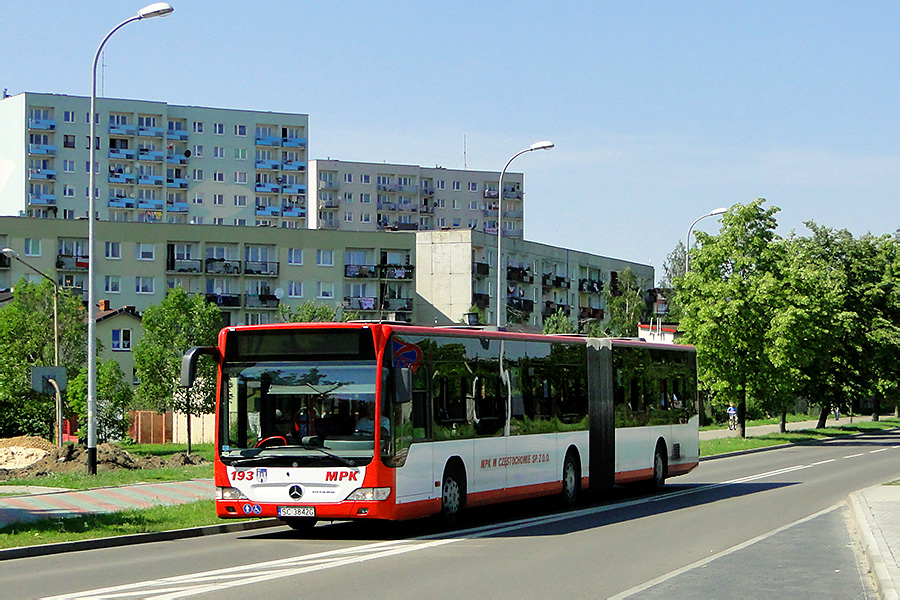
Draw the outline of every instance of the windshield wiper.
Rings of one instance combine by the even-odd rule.
[[[354,468],[358,468],[355,462],[349,459],[344,458],[328,451],[321,447],[304,444],[301,447],[316,450],[340,462],[345,465]]]
[[[274,455],[260,455],[244,458],[239,458],[229,461],[229,457],[222,457],[224,463],[234,466],[240,466],[254,464],[261,464],[286,459],[297,458],[295,456],[280,454]],[[347,466],[355,469],[357,466],[355,462],[351,460],[332,453],[320,447],[306,444],[298,446],[306,449],[315,450]]]
[[[251,457],[233,460],[232,462],[226,462],[229,457],[223,457],[223,461],[227,464],[234,465],[244,465],[268,462],[274,459],[280,458],[278,456],[255,456]]]

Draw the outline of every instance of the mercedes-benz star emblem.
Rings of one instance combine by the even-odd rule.
[[[302,488],[298,485],[294,485],[289,488],[289,495],[293,500],[298,500],[302,497],[303,493]]]

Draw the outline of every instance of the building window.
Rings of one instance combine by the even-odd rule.
[[[327,250],[317,249],[316,254],[317,262],[317,266],[333,266],[333,250]]]
[[[318,282],[318,292],[317,297],[325,299],[334,298],[334,282]]]
[[[217,171],[214,171],[214,175],[213,180],[216,182],[224,183],[224,172],[219,170],[215,170]]]
[[[352,174],[350,173],[345,173],[343,178],[345,183],[352,183]]]
[[[361,182],[364,184],[370,184],[370,175],[366,174],[362,175],[361,176]]]
[[[478,208],[478,200],[470,200],[469,205],[469,209],[472,210],[477,210]]]
[[[192,224],[202,225],[203,223],[203,217],[201,216],[192,216],[190,222]]]
[[[247,184],[247,172],[241,171],[235,171],[234,174],[234,183],[239,184]]]
[[[288,248],[288,263],[292,265],[303,265],[303,254],[302,249],[298,248]]]
[[[41,239],[24,238],[24,252],[26,256],[30,256],[37,257],[41,256]]]
[[[436,186],[438,190],[444,190],[445,188],[445,181],[443,180],[438,180],[437,182],[437,186]]]
[[[246,206],[247,204],[247,196],[245,195],[235,195],[234,198],[234,205],[237,206]]]
[[[193,132],[196,134],[202,134],[203,132],[204,127],[204,123],[201,121],[194,121],[193,124]]]
[[[247,127],[243,124],[235,124],[234,127],[234,134],[237,136],[246,137]]]
[[[64,111],[64,122],[69,123],[74,123],[75,121],[75,111],[74,111],[66,110],[68,111]]]
[[[354,221],[353,220],[353,214],[350,212],[345,212],[344,215],[344,221],[349,223]]]
[[[75,188],[72,186],[68,184],[64,184],[63,187],[63,196],[68,197],[74,197],[75,195]]]
[[[458,191],[461,189],[460,182],[458,181],[453,181],[452,184],[452,190],[457,191]]]
[[[217,206],[222,206],[224,203],[224,195],[222,194],[214,194],[213,200],[213,204]]]
[[[193,153],[193,158],[202,158],[203,156],[203,145],[194,145],[193,148],[194,148]]]
[[[294,298],[303,298],[303,281],[289,281],[288,289],[288,293],[289,297]]]
[[[452,203],[452,207],[454,210],[458,210],[461,208],[461,204],[459,200],[453,198]]]
[[[120,293],[120,276],[116,275],[106,275],[105,278],[105,282],[104,289],[106,293]]]
[[[214,126],[214,133],[217,135],[224,135],[224,124],[222,123],[215,123]]]
[[[63,135],[63,148],[76,148],[75,135]]]
[[[63,171],[67,173],[75,173],[75,160],[65,159],[63,161]]]
[[[135,278],[135,292],[139,294],[154,294],[154,281],[153,277],[145,277],[139,276]]]
[[[246,219],[244,218],[236,218],[234,224],[237,226],[242,226],[240,227],[246,226]]]
[[[196,181],[203,181],[203,170],[201,169],[193,169],[193,180]]]
[[[477,192],[477,183],[475,182],[469,182],[468,185],[468,191],[471,192]]]
[[[361,193],[360,196],[360,202],[363,203],[370,203],[371,201],[370,194],[368,193]]]
[[[224,225],[224,218],[222,217],[214,217],[214,221],[213,224],[216,225]]]
[[[112,342],[111,347],[113,351],[131,351],[132,329],[112,329]]]
[[[366,223],[370,223],[370,219],[371,215],[369,213],[365,213],[361,215],[361,222]]]
[[[218,146],[214,146],[214,158],[219,159],[225,158],[224,157],[224,147]]]
[[[203,194],[201,193],[195,193],[193,197],[193,203],[196,204],[203,204],[204,199],[203,198]]]
[[[234,148],[234,158],[237,160],[246,160],[247,156],[247,148]]]
[[[151,243],[139,243],[141,242],[135,244],[136,252],[136,260],[154,260],[155,250],[155,245]]]
[[[105,244],[105,257],[108,259],[121,259],[121,253],[120,242],[106,241]]]

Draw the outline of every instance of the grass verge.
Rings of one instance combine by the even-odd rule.
[[[868,421],[820,429],[812,429],[768,434],[761,436],[752,436],[744,438],[731,437],[700,441],[700,456],[708,456],[785,444],[794,444],[826,439],[871,431],[891,429],[900,426],[900,420],[893,418],[884,418],[876,422]]]
[[[772,418],[749,420],[745,423],[747,427],[753,426],[770,425],[780,424],[780,417],[772,417]],[[786,423],[793,423],[812,420],[816,420],[818,416],[802,414],[788,414],[786,417]],[[707,425],[700,427],[701,431],[722,429],[728,426],[727,421],[722,421],[724,422]]]
[[[11,524],[0,528],[0,548],[8,548],[50,544],[98,538],[158,532],[235,522],[236,520],[221,520],[216,515],[213,500],[202,500],[186,504],[129,510],[119,512],[58,519],[47,519]]]

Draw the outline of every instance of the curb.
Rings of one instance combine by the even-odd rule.
[[[867,509],[859,499],[859,492],[855,492],[849,495],[849,503],[862,539],[864,550],[880,597],[884,600],[898,600],[898,592],[887,568],[882,554],[872,530],[870,516]]]
[[[146,543],[198,537],[275,527],[283,524],[277,519],[263,519],[261,520],[167,531],[82,540],[52,544],[21,547],[0,550],[0,561],[19,558],[51,555],[69,552],[116,547]]]
[[[873,432],[856,432],[858,433],[847,434],[843,436],[837,436],[824,440],[806,440],[793,443],[788,443],[736,451],[713,455],[705,456],[698,458],[701,462],[706,461],[767,451],[818,443],[826,443],[835,439],[845,439],[864,435],[868,435]],[[899,431],[900,427],[893,427],[895,428],[874,431],[886,432]]]

